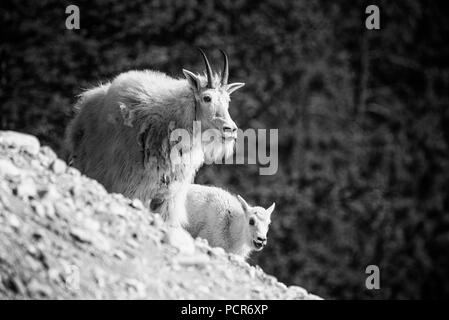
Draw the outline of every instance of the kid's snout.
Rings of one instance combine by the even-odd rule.
[[[253,241],[254,246],[256,249],[257,250],[261,250],[267,243],[267,239],[266,237],[262,237],[258,236],[257,238],[258,239]]]

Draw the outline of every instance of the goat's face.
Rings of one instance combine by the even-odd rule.
[[[225,53],[222,51],[224,59],[224,66],[222,74],[213,73],[205,54],[200,50],[206,65],[206,76],[198,75],[184,69],[183,72],[188,82],[194,93],[195,99],[195,119],[201,122],[201,127],[203,132],[207,131],[211,136],[206,138],[207,143],[213,139],[213,148],[218,149],[224,148],[219,152],[209,152],[211,157],[219,158],[224,155],[228,156],[232,153],[237,135],[237,126],[229,114],[229,108],[230,94],[244,85],[244,83],[236,83],[228,84],[228,61]],[[205,155],[208,156],[208,151]]]
[[[247,244],[252,248],[257,251],[262,250],[267,243],[267,235],[270,223],[271,223],[271,215],[275,207],[275,202],[269,208],[265,209],[261,207],[253,207],[249,206],[245,200],[240,196],[237,197],[241,203],[244,210],[246,219],[245,222],[247,226],[246,230],[248,230],[247,235]]]

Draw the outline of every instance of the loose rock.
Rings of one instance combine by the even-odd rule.
[[[195,251],[195,247],[194,242],[192,238],[183,228],[177,228],[169,227],[162,240],[163,243],[167,243],[173,246],[179,250],[183,254],[193,254]]]
[[[22,171],[17,168],[10,160],[4,159],[0,159],[0,176],[6,177],[17,176],[18,176],[22,174]]]
[[[16,193],[18,197],[25,198],[29,198],[36,197],[37,193],[37,188],[35,183],[33,179],[29,177],[24,179],[24,180],[20,182],[16,189]]]
[[[0,131],[0,144],[5,146],[18,148],[27,152],[33,155],[35,155],[39,152],[40,144],[37,138],[33,136],[26,134],[16,132],[12,131]]]
[[[61,174],[65,172],[67,165],[66,167],[66,163],[59,159],[55,159],[52,163],[50,167],[52,171],[56,174]]]

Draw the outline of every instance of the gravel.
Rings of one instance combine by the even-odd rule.
[[[234,299],[320,299],[299,286],[285,286],[274,277],[267,275],[258,267],[251,266],[237,256],[228,254],[220,248],[212,248],[202,239],[192,239],[188,233],[171,228],[166,228],[160,215],[150,213],[138,199],[127,199],[120,194],[108,194],[101,184],[84,176],[77,170],[68,166],[48,147],[40,147],[39,141],[32,136],[10,131],[0,131],[0,299]]]

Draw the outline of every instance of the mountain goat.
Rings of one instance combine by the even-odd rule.
[[[267,242],[267,234],[269,226],[271,222],[271,215],[275,207],[275,202],[267,209],[258,206],[252,207],[239,195],[235,196],[220,188],[193,184],[188,187],[186,202],[186,208],[188,216],[188,222],[185,228],[193,237],[200,237],[206,239],[211,246],[220,247],[231,253],[240,255],[246,258],[252,250],[261,251]]]
[[[121,193],[130,198],[139,198],[146,206],[152,198],[167,224],[176,227],[182,226],[187,220],[184,204],[186,192],[186,185],[192,182],[195,174],[205,160],[212,161],[233,155],[237,128],[228,111],[231,93],[244,85],[244,83],[228,83],[228,60],[226,54],[221,50],[224,60],[224,66],[221,74],[213,72],[205,53],[199,48],[206,66],[206,71],[204,75],[195,74],[183,68],[185,79],[175,79],[163,73],[151,70],[126,72],[119,75],[111,82],[86,91],[81,94],[75,108],[78,112],[68,128],[66,138],[72,164],[83,173],[103,184],[108,191]],[[183,140],[180,147],[179,141],[173,141],[171,134],[178,129],[187,132],[192,139]],[[211,141],[202,141],[201,134],[206,130],[216,131],[216,138]],[[172,153],[175,149],[184,158],[190,160],[175,164],[172,160]],[[195,130],[199,122],[201,130]]]

